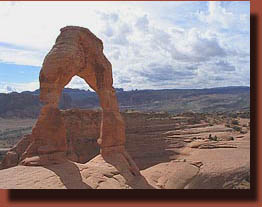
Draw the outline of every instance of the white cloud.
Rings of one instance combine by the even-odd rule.
[[[234,14],[228,11],[224,8],[221,6],[221,2],[217,1],[211,1],[209,2],[208,11],[206,15],[203,11],[199,14],[199,18],[203,21],[209,24],[213,24],[220,28],[227,28],[231,27],[235,17]]]
[[[84,80],[84,79],[81,78],[77,76],[76,76],[74,77],[73,77],[69,84],[68,84],[64,87],[71,88],[75,88],[87,90],[89,89],[90,91],[91,89],[88,85]]]
[[[148,31],[149,19],[148,21],[147,15],[143,15],[145,16],[138,18],[138,19],[135,25],[137,28],[143,31]]]
[[[19,92],[26,91],[33,91],[39,88],[39,82],[37,81],[34,82],[18,83],[6,83],[0,82],[0,93]]]
[[[50,49],[59,33],[59,29],[67,25],[74,25],[86,27],[103,40],[105,54],[113,65],[114,85],[126,89],[168,87],[201,87],[206,84],[211,86],[215,83],[229,84],[238,77],[243,82],[248,83],[249,69],[248,65],[249,59],[249,14],[242,9],[240,13],[235,8],[243,3],[238,2],[233,5],[229,3],[211,2],[93,2],[77,2],[18,2],[14,4],[7,2],[0,2],[0,26],[2,30],[0,34],[0,61],[19,64],[41,66],[44,56]],[[216,74],[220,71],[214,67],[218,62],[228,64],[235,69],[235,76],[229,76],[233,80],[222,83],[222,74]],[[174,80],[165,81],[165,84],[157,84],[158,71],[148,66],[156,63],[164,72],[173,74]],[[180,74],[186,73],[189,67],[198,73],[189,79],[179,81],[175,78],[178,70],[182,70]],[[70,87],[87,89],[87,85],[84,81],[74,77],[69,85]],[[14,47],[1,46],[1,42],[10,44]],[[240,61],[248,61],[241,65]],[[204,75],[208,71],[209,76]],[[201,85],[201,81],[207,83]],[[226,71],[221,69],[221,73]]]
[[[0,61],[3,62],[8,63],[12,63],[22,65],[40,66],[42,65],[42,61],[44,57],[44,54],[38,51],[35,51],[23,49],[16,49],[5,47],[0,46]]]

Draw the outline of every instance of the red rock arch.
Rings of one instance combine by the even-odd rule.
[[[41,110],[38,120],[32,132],[30,145],[23,154],[21,164],[28,165],[42,165],[55,163],[59,163],[65,159],[65,153],[67,149],[66,140],[66,132],[64,123],[60,112],[58,108],[59,100],[63,89],[75,75],[84,79],[87,84],[98,94],[102,111],[102,119],[100,132],[100,136],[98,142],[101,148],[100,152],[104,159],[115,166],[119,171],[124,173],[128,179],[136,175],[140,175],[139,170],[136,165],[126,151],[124,146],[125,142],[125,124],[120,114],[115,91],[113,87],[112,66],[103,53],[103,42],[86,28],[70,26],[61,29],[61,32],[57,39],[55,44],[45,58],[41,69],[39,78],[40,84],[40,100],[44,105]]]

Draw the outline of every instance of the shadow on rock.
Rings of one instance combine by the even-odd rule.
[[[77,166],[77,165],[72,162],[68,161],[65,162],[61,164],[46,166],[42,166],[52,171],[59,177],[61,181],[67,189],[91,189],[91,187],[82,181],[82,177],[80,173],[80,169]]]
[[[134,189],[155,189],[155,187],[154,187],[148,183],[144,176],[140,175],[142,176],[137,176],[133,178],[130,182],[127,182],[127,186],[128,185]]]
[[[116,147],[105,148],[101,149],[101,158],[106,162],[110,164],[115,167],[125,180],[127,185],[134,189],[153,189],[153,186],[150,185],[140,172],[138,167],[137,167],[135,163],[126,151],[124,147],[122,146],[114,146]]]

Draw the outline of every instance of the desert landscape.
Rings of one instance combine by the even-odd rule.
[[[1,145],[2,161],[0,174],[3,179],[0,184],[1,188],[93,188],[98,189],[107,188],[112,189],[146,188],[151,187],[161,189],[174,189],[178,188],[191,189],[197,188],[212,189],[250,189],[250,116],[249,111],[245,109],[233,112],[229,107],[229,112],[218,112],[206,113],[186,112],[175,115],[165,112],[145,112],[132,109],[121,113],[126,123],[126,148],[138,166],[147,183],[140,181],[127,185],[124,179],[112,165],[106,164],[99,154],[99,147],[96,141],[99,135],[101,116],[101,110],[73,109],[61,110],[64,118],[67,131],[67,140],[68,144],[67,159],[73,162],[47,167],[33,167],[17,166],[22,153],[29,144],[26,134],[30,134],[36,119],[10,117],[1,119]],[[5,177],[11,173],[15,173],[15,179]],[[27,174],[31,175],[26,178]]]
[[[250,147],[252,138],[250,128],[250,2],[144,2],[140,3],[126,2],[79,2],[75,4],[68,2],[59,3],[59,16],[56,8],[43,2],[32,4],[25,2],[8,3],[1,5],[0,15],[8,24],[0,25],[4,32],[0,36],[0,189],[207,189],[250,189]],[[22,30],[17,31],[17,19],[16,15],[21,16]],[[67,15],[74,10],[80,15]],[[46,12],[52,21],[46,21]]]

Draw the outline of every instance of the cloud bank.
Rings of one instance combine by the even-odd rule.
[[[249,2],[0,2],[0,62],[41,67],[45,55],[53,45],[61,27],[72,25],[87,27],[104,42],[104,51],[113,66],[114,86],[123,88],[127,90],[136,89],[189,88],[195,88],[214,87],[232,85],[250,85],[250,59]],[[0,92],[4,86],[21,88],[18,90],[33,89],[38,85],[24,83],[25,89],[14,82],[0,84]],[[84,81],[76,77],[70,83],[69,87],[88,89]]]

